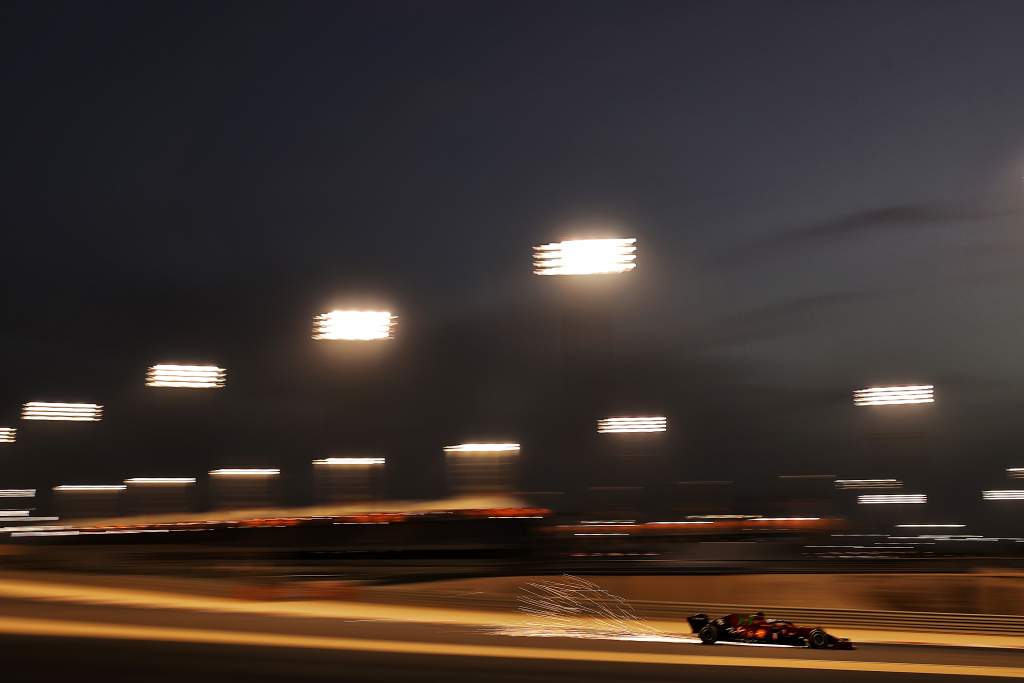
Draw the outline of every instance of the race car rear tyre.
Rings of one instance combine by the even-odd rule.
[[[713,624],[708,624],[699,630],[698,635],[702,643],[708,645],[714,644],[718,638],[718,628]]]
[[[814,629],[809,634],[807,640],[809,647],[816,649],[826,648],[828,642],[828,637],[826,633],[819,629]]]

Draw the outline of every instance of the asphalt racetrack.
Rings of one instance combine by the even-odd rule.
[[[723,645],[707,646],[671,639],[667,642],[568,637],[532,637],[452,624],[409,623],[392,620],[307,618],[7,599],[0,601],[0,648],[4,681],[291,681],[494,681],[808,681],[971,681],[1024,678],[1024,652],[1018,650],[863,644],[857,651],[820,651],[798,648]]]

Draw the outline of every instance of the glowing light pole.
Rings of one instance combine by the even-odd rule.
[[[280,470],[276,468],[223,468],[210,471],[211,496],[214,507],[221,508],[244,508],[269,507],[277,503],[277,487]]]
[[[132,513],[143,513],[150,514],[180,512],[186,512],[195,508],[194,488],[197,481],[195,477],[135,477],[123,480],[127,490],[127,496]]]
[[[533,273],[540,276],[563,276],[571,280],[584,276],[605,276],[625,274],[637,268],[637,241],[635,237],[618,238],[572,239],[533,246]],[[583,454],[587,448],[577,440],[582,436],[577,427],[582,426],[589,409],[571,396],[570,384],[577,373],[572,370],[585,350],[573,348],[575,338],[593,341],[594,335],[577,332],[571,334],[571,327],[582,327],[601,317],[597,312],[576,312],[570,317],[577,301],[591,301],[590,297],[581,291],[574,294],[572,303],[566,299],[561,301],[561,346],[564,405],[575,406],[575,414],[562,416],[563,431],[558,448]]]
[[[97,485],[84,485],[64,484],[53,487],[55,501],[61,518],[86,517],[105,517],[117,515],[120,511],[120,495],[127,487],[123,484]]]
[[[921,410],[913,408],[935,403],[935,387],[931,384],[907,384],[888,386],[874,386],[854,390],[852,395],[854,407],[865,409],[865,426],[871,423],[878,432],[865,434],[866,453],[863,460],[875,467],[883,465],[897,474],[910,474],[920,468],[927,466],[928,432],[920,427]],[[854,483],[850,488],[888,488],[903,484],[899,480],[893,481],[882,480],[876,481],[867,480]],[[917,423],[917,430],[911,427]]]
[[[319,503],[338,503],[373,500],[380,496],[385,463],[385,457],[329,457],[313,461],[316,498]]]
[[[487,493],[508,493],[514,490],[517,479],[517,468],[521,444],[508,442],[475,442],[444,447],[449,483],[453,492],[461,495]]]

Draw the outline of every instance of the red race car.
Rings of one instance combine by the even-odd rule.
[[[718,641],[748,643],[785,645],[823,649],[834,649],[851,650],[855,647],[848,639],[835,637],[818,627],[800,627],[786,620],[767,619],[762,612],[752,614],[729,614],[717,619],[711,619],[705,614],[697,614],[687,618],[693,633],[697,634],[703,644],[713,644]]]

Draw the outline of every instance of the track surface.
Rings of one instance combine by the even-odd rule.
[[[369,620],[345,620],[75,604],[9,599],[0,601],[0,647],[4,680],[17,681],[223,681],[581,681],[793,681],[993,681],[1001,673],[1024,676],[1024,651],[866,645],[851,653],[800,649],[570,638],[499,635],[488,629],[451,625]]]

